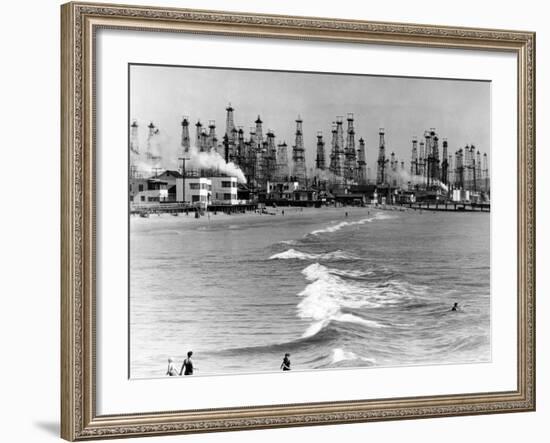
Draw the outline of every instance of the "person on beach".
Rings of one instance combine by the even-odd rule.
[[[458,311],[459,307],[458,309],[458,304],[456,301],[451,309],[451,311],[456,311],[454,312]]]
[[[179,374],[182,375],[193,375],[194,370],[194,366],[192,361],[191,358],[194,352],[190,351],[187,354],[187,358],[184,360]]]
[[[285,213],[283,208],[282,212],[282,216],[284,216],[284,212]]]
[[[179,375],[176,367],[175,366],[172,358],[168,358],[168,365],[166,375],[171,376],[175,376]]]
[[[285,353],[285,354],[284,358],[280,367],[283,371],[289,371],[291,370],[290,365],[291,367],[290,357],[289,359],[290,355],[289,353]]]

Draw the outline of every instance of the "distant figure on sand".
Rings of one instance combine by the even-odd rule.
[[[191,357],[193,354],[192,350],[187,353],[187,358],[184,360],[180,371],[180,375],[193,375],[194,367]]]
[[[171,376],[177,376],[178,374],[177,368],[175,366],[172,358],[168,358],[168,365],[166,375]]]
[[[291,354],[287,353],[286,352],[284,358],[280,367],[283,371],[289,371],[291,370],[290,365],[291,365],[290,358],[289,359],[290,355]]]
[[[456,301],[451,309],[451,311],[458,311],[459,307],[458,309],[458,304]]]
[[[284,216],[284,208],[282,211],[282,216]]]

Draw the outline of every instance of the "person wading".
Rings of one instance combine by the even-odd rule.
[[[184,360],[180,371],[180,375],[193,375],[194,370],[194,366],[193,362],[191,358],[194,352],[190,351],[187,354],[187,358]]]
[[[283,371],[289,371],[291,370],[290,365],[291,367],[290,357],[289,359],[290,355],[289,353],[286,353],[284,357],[283,361],[280,367]]]

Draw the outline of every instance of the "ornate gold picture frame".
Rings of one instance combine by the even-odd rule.
[[[61,6],[62,31],[61,50],[62,100],[61,255],[62,272],[61,317],[61,436],[70,441],[103,438],[174,434],[390,420],[528,411],[535,410],[535,34],[531,32],[465,28],[427,25],[369,22],[351,20],[130,6],[72,2]],[[130,410],[118,415],[98,415],[96,407],[96,249],[96,200],[95,127],[96,105],[95,36],[99,29],[216,35],[230,37],[257,37],[287,40],[301,40],[430,48],[469,49],[512,53],[517,56],[517,197],[517,389],[503,392],[483,392],[463,394],[288,404],[137,413]]]

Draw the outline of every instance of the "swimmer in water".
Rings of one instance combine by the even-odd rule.
[[[456,301],[451,309],[451,311],[458,311],[459,307],[458,309],[458,304]]]

